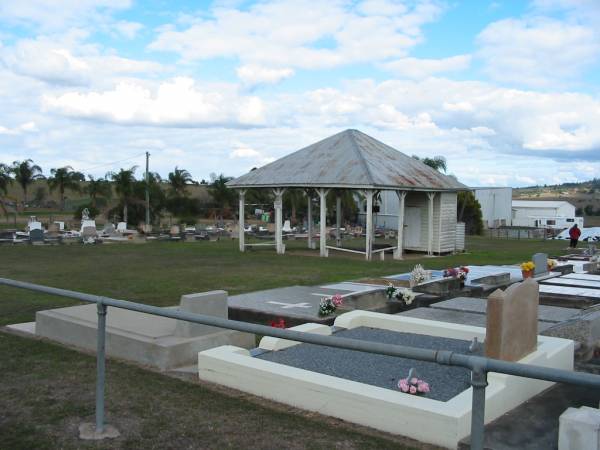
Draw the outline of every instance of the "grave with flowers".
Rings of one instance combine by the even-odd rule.
[[[398,312],[397,305],[391,305],[385,293],[385,286],[354,282],[343,282],[318,286],[292,286],[248,293],[230,297],[228,301],[229,316],[231,319],[270,325],[283,320],[288,327],[308,323],[332,324],[336,316],[342,313],[357,309],[385,312]]]
[[[469,434],[471,410],[470,372],[463,368],[403,358],[372,354],[269,337],[265,337],[253,352],[229,345],[201,352],[198,357],[198,372],[201,379],[221,384],[273,400],[392,433],[401,434],[424,442],[455,449],[460,440]],[[496,320],[500,325],[487,332],[485,327],[470,326],[409,317],[356,310],[336,316],[333,327],[310,322],[291,329],[296,331],[376,342],[475,354],[486,353],[486,334],[491,331],[493,338],[492,352],[521,362],[571,370],[573,366],[573,341],[529,334],[515,352],[514,344],[521,341],[521,331],[523,320],[537,321],[537,293],[528,285],[523,292],[516,286],[503,295],[497,293],[494,314],[504,320]],[[486,423],[504,414],[552,384],[542,381],[489,373],[486,394]],[[408,294],[395,288],[390,291],[395,301],[410,300]],[[339,301],[332,296],[322,303],[327,311]],[[522,314],[518,311],[525,305],[529,314]],[[435,424],[435,433],[431,433],[431,424]]]

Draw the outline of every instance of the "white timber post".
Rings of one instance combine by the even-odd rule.
[[[329,191],[323,188],[319,188],[317,191],[319,195],[320,199],[320,257],[327,257],[326,240],[327,239],[326,232],[326,213],[327,209],[326,204],[326,196]]]
[[[366,242],[365,257],[367,261],[371,261],[372,254],[373,232],[373,202],[374,190],[365,190],[364,193],[367,202],[366,221]]]
[[[399,201],[398,225],[397,238],[397,248],[394,254],[394,259],[401,260],[403,259],[403,241],[404,237],[403,235],[404,225],[405,203],[406,191],[396,191]]]
[[[429,192],[427,195],[429,200],[428,203],[428,208],[429,212],[428,215],[428,255],[433,255],[433,227],[434,205],[434,199],[437,193],[433,192]]]
[[[282,229],[283,225],[282,220],[282,197],[285,189],[278,188],[273,190],[275,196],[275,200],[274,204],[275,210],[276,234],[275,238],[276,242],[276,248],[277,254],[283,254],[284,252],[282,233]]]
[[[312,197],[311,193],[308,189],[305,193],[307,197],[307,232],[308,230],[307,244],[309,249],[313,249],[313,230],[312,207]]]
[[[239,218],[238,222],[239,232],[239,248],[241,252],[245,252],[245,196],[246,190],[240,188],[239,193]]]
[[[337,247],[341,247],[341,230],[340,232],[341,224],[341,219],[342,215],[341,206],[341,196],[339,192],[336,195],[336,245]]]

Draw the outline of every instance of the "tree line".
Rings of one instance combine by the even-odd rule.
[[[157,172],[149,172],[147,177],[136,178],[137,166],[122,168],[118,171],[108,173],[103,177],[87,176],[69,166],[52,168],[48,177],[44,176],[42,168],[30,159],[14,161],[11,165],[0,163],[0,208],[6,215],[10,204],[23,212],[30,200],[30,189],[36,180],[45,180],[50,192],[57,192],[59,196],[59,209],[64,212],[67,191],[86,195],[88,199],[87,203],[81,204],[74,213],[79,218],[82,208],[88,208],[93,216],[100,214],[100,209],[105,208],[104,214],[109,218],[116,217],[125,222],[136,225],[144,220],[146,204],[145,199],[147,187],[149,192],[150,214],[154,223],[167,213],[180,218],[194,218],[202,214],[202,208],[216,210],[220,215],[234,204],[237,197],[235,191],[227,188],[225,183],[232,178],[222,175],[211,174],[211,181],[196,182],[188,170],[176,166],[164,180]],[[206,184],[210,199],[208,203],[202,204],[199,199],[191,197],[188,186]],[[22,202],[8,198],[8,187],[15,183],[22,191]]]

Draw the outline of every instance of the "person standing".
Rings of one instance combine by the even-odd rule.
[[[578,241],[581,234],[581,230],[579,229],[577,224],[575,224],[571,227],[569,231],[570,243],[570,248],[576,248],[577,246]]]

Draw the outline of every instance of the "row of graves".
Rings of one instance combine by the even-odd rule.
[[[520,266],[467,266],[434,272],[417,265],[411,272],[376,279],[358,280],[318,286],[293,286],[228,297],[225,290],[185,295],[173,309],[291,329],[303,332],[471,354],[567,370],[600,371],[596,358],[600,332],[600,269],[597,254],[590,248],[587,254],[567,255],[552,259],[543,254],[533,255],[531,263]],[[175,371],[289,405],[446,448],[469,448],[472,391],[468,369],[309,344],[221,329],[111,307],[107,320],[107,354],[165,371]],[[486,392],[486,448],[599,449],[600,414],[597,408],[600,392],[490,372]],[[86,305],[37,312],[36,322],[10,326],[14,329],[92,351],[96,349],[97,306]]]
[[[168,230],[152,232],[151,228],[142,224],[138,229],[129,229],[126,222],[107,223],[100,229],[94,219],[90,217],[88,209],[83,209],[79,229],[67,229],[65,222],[55,221],[44,227],[43,223],[34,216],[31,217],[24,231],[14,230],[0,230],[0,244],[7,244],[11,245],[24,244],[43,245],[80,243],[87,244],[116,243],[138,243],[150,241],[173,241],[177,242],[201,240],[216,241],[231,234],[224,228],[213,226],[182,227],[178,225],[171,225]]]

